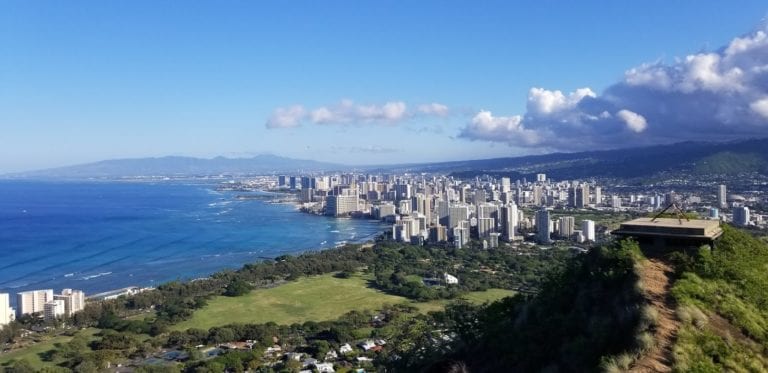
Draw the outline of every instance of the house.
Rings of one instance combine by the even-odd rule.
[[[318,363],[318,360],[317,360],[313,358],[307,358],[302,361],[302,367],[307,368],[305,367],[310,367]]]
[[[376,347],[376,345],[373,340],[366,340],[362,342],[357,345],[365,351],[371,350],[372,348]]]
[[[353,351],[353,348],[347,343],[346,343],[339,347],[339,353],[343,355],[346,354],[347,354]]]
[[[326,361],[330,360],[332,361],[338,359],[338,355],[336,351],[331,349],[326,353],[325,358]]]
[[[375,344],[379,346],[383,346],[386,345],[386,341],[382,339],[378,339],[374,340]]]
[[[317,363],[319,364],[315,364],[315,367],[319,373],[335,373],[335,371],[333,367],[333,363]]]
[[[372,362],[374,360],[371,358],[363,356],[360,356],[355,359],[360,363],[368,362]]]
[[[444,273],[443,275],[445,283],[450,285],[451,284],[458,284],[459,282],[458,278],[447,273]]]
[[[300,361],[304,354],[303,353],[289,352],[291,353],[286,353],[285,356],[286,360],[289,360]]]

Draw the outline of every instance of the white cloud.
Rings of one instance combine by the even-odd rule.
[[[749,137],[768,137],[768,23],[760,29],[746,36],[735,38],[727,45],[713,52],[694,53],[669,63],[658,62],[643,64],[627,70],[622,80],[610,86],[599,95],[586,87],[566,95],[563,91],[538,88],[530,88],[525,114],[497,118],[516,118],[513,126],[481,126],[474,120],[466,124],[459,136],[467,139],[507,143],[517,146],[531,146],[570,151],[600,148],[613,148],[690,140],[698,141],[735,139]],[[523,128],[535,142],[514,141]]]
[[[616,114],[620,119],[624,121],[628,129],[632,130],[633,132],[638,133],[642,132],[646,129],[647,125],[647,121],[643,116],[629,110],[624,109],[617,112]]]
[[[446,116],[449,110],[447,106],[437,103],[419,105],[416,110],[409,110],[407,103],[400,101],[392,101],[379,105],[374,104],[364,105],[357,104],[350,100],[341,100],[337,105],[323,106],[307,111],[302,106],[297,105],[286,108],[277,108],[265,124],[269,128],[288,128],[300,126],[304,122],[315,124],[336,125],[358,125],[371,123],[398,124],[411,119],[417,115],[440,116]]]
[[[442,104],[436,103],[432,103],[428,104],[423,104],[418,106],[418,111],[423,114],[442,116],[446,116],[448,114],[449,110],[448,106]]]
[[[743,53],[754,49],[763,48],[768,44],[768,38],[766,32],[762,30],[759,30],[751,35],[743,37],[734,38],[725,50],[724,55],[731,56]]]
[[[295,105],[285,108],[276,108],[272,115],[267,121],[266,126],[269,128],[290,128],[297,127],[300,125],[306,114],[305,109],[300,105]]]
[[[548,115],[575,107],[584,97],[596,97],[596,94],[589,88],[580,88],[566,96],[559,90],[552,91],[541,88],[534,87],[529,90],[527,109],[530,114]]]
[[[538,136],[535,132],[524,128],[522,124],[522,116],[496,117],[489,111],[481,111],[474,116],[469,124],[463,131],[461,136],[479,140],[506,142],[512,144],[516,144],[535,145],[539,141]]]
[[[753,102],[749,104],[750,109],[761,116],[766,119],[768,119],[768,98],[763,98]]]
[[[633,68],[625,72],[625,81],[628,85],[635,86],[650,86],[659,89],[665,90],[670,88],[671,84],[671,79],[663,65],[656,63],[654,64],[643,64],[639,67]]]

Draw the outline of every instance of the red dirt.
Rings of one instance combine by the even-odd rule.
[[[676,316],[674,300],[670,294],[672,283],[671,279],[673,271],[669,264],[658,258],[650,258],[643,265],[640,275],[644,288],[644,296],[651,306],[657,310],[659,316],[657,325],[654,330],[654,337],[655,345],[652,349],[633,364],[629,372],[671,372],[673,363],[672,358],[672,350],[680,323]]]

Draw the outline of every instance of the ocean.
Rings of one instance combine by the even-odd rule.
[[[170,182],[60,182],[0,181],[0,292],[14,293],[25,290],[53,288],[56,293],[63,288],[80,289],[90,294],[130,286],[155,286],[167,281],[200,278],[223,269],[236,269],[245,264],[280,255],[333,247],[344,242],[360,242],[371,238],[386,229],[381,223],[369,220],[341,219],[304,214],[292,204],[272,203],[275,195],[265,192],[231,192],[215,191],[215,184]],[[257,198],[249,199],[236,198],[244,195]]]

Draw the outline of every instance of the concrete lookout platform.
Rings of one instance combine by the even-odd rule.
[[[622,223],[618,229],[613,231],[612,234],[621,237],[632,237],[642,243],[651,243],[655,246],[659,247],[664,246],[699,246],[705,244],[712,245],[714,242],[723,232],[717,220],[692,220],[688,221],[671,218],[640,218]]]

